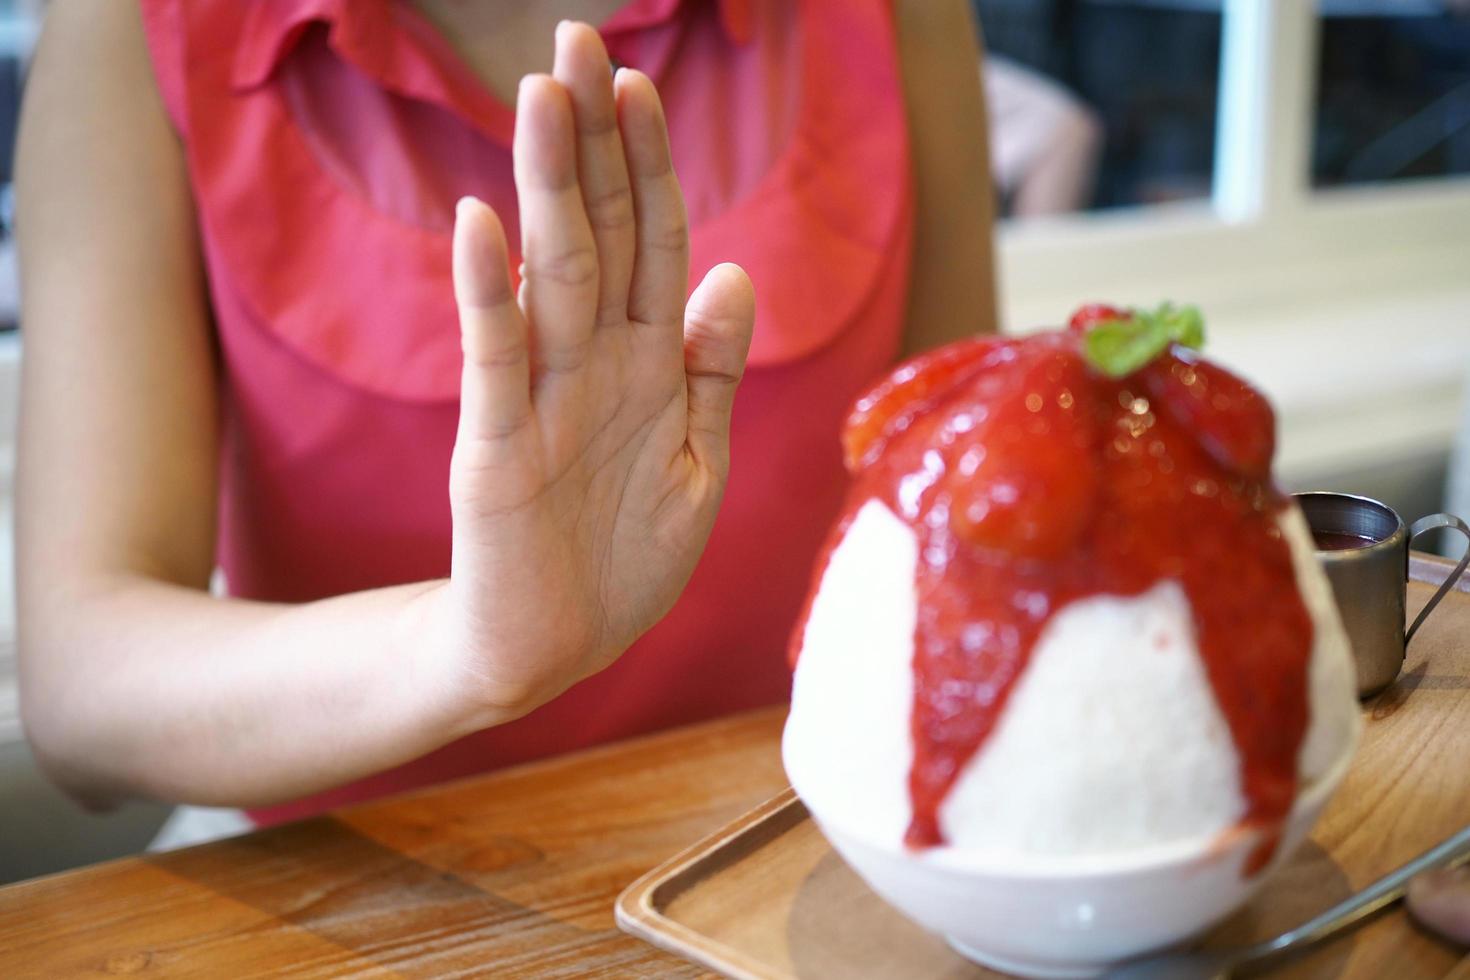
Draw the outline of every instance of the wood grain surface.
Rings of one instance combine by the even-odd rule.
[[[0,888],[0,978],[138,974],[145,977],[403,976],[704,977],[705,971],[615,929],[613,900],[633,879],[786,786],[777,748],[784,707],[641,739],[182,851],[123,860]]]
[[[142,856],[0,888],[0,978],[115,975],[220,977],[307,976],[401,976],[684,977],[705,975],[699,967],[616,930],[613,901],[635,878],[786,788],[777,748],[784,710],[771,709],[502,772],[276,829],[168,854]],[[1367,706],[1370,733],[1362,751],[1384,780],[1351,775],[1317,832],[1317,840],[1334,858],[1296,886],[1327,902],[1399,863],[1470,819],[1470,597],[1456,595],[1423,627],[1401,681]],[[1412,928],[1399,913],[1372,923],[1302,976],[1470,978],[1461,952]],[[1415,586],[1410,605],[1422,603],[1429,589]],[[807,911],[830,915],[823,900]]]

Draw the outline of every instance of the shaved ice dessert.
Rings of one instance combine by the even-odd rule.
[[[1078,312],[1067,329],[958,342],[903,364],[857,401],[841,437],[853,488],[818,566],[806,615],[792,638],[794,689],[782,752],[791,782],[829,838],[857,840],[911,862],[940,862],[956,855],[977,866],[1068,868],[1106,857],[1249,839],[1234,874],[1249,880],[1279,857],[1281,835],[1301,794],[1342,766],[1360,728],[1352,662],[1331,592],[1301,513],[1271,482],[1276,420],[1267,401],[1244,381],[1198,354],[1203,325],[1192,308],[1132,312],[1094,305]]]

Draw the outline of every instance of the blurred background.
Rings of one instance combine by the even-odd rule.
[[[973,0],[996,78],[989,79],[1007,213],[1013,216],[1208,200],[1215,188],[1225,4],[1200,0]],[[1293,138],[1309,138],[1307,180],[1311,189],[1358,186],[1470,174],[1470,5],[1432,0],[1327,0],[1319,5],[1318,48],[1309,92],[1276,91],[1281,100],[1306,95],[1312,107],[1307,129]],[[1077,159],[1076,182],[1051,200],[1018,198],[1019,172],[1044,150]],[[1268,51],[1254,52],[1262,70]],[[1299,3],[1280,0],[1283,10]]]
[[[1290,489],[1335,488],[1376,495],[1410,517],[1448,505],[1470,510],[1470,464],[1455,462],[1454,447],[1465,439],[1464,388],[1470,365],[1470,0],[973,0],[989,59],[985,74],[1001,225],[1001,300],[1008,329],[1055,322],[1073,302],[1091,298],[1144,304],[1166,299],[1198,303],[1207,315],[1211,353],[1254,379],[1272,396],[1281,422],[1279,473]]]
[[[1470,0],[973,0],[990,60],[985,71],[996,191],[1005,218],[1000,229],[1001,306],[1008,330],[1056,324],[1083,300],[1152,305],[1163,299],[1199,303],[1209,320],[1211,353],[1260,383],[1277,406],[1280,424],[1279,474],[1289,489],[1331,488],[1375,495],[1411,518],[1448,507],[1470,517],[1470,466],[1464,394],[1470,367]],[[16,710],[10,524],[16,394],[22,348],[11,236],[10,164],[25,67],[42,19],[40,1],[0,0],[0,507],[5,540],[0,557],[0,883],[138,850],[151,838],[167,810],[139,804],[102,818],[83,815],[41,780],[25,747]]]

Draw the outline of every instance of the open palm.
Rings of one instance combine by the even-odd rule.
[[[459,206],[454,243],[454,278],[465,352],[460,423],[451,469],[453,564],[447,598],[455,633],[489,702],[508,712],[525,711],[607,664],[667,611],[687,581],[710,532],[727,477],[730,412],[753,324],[753,293],[746,274],[733,265],[714,268],[687,302],[688,229],[657,92],[646,76],[624,68],[613,77],[602,41],[587,25],[564,23],[558,30],[553,76],[527,76],[518,95],[514,156],[522,232],[523,275],[519,296],[513,293],[503,230],[491,208],[470,198]]]

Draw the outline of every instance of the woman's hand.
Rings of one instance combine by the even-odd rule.
[[[459,205],[454,242],[454,278],[465,352],[461,416],[449,481],[454,524],[452,574],[438,601],[453,654],[463,658],[479,700],[495,720],[525,712],[608,664],[669,609],[689,577],[708,538],[727,478],[730,412],[754,325],[752,286],[738,266],[717,266],[686,302],[689,258],[686,218],[658,95],[646,75],[625,68],[613,75],[600,37],[587,25],[564,22],[557,30],[554,74],[526,76],[519,89],[514,154],[522,231],[523,277],[518,296],[512,287],[503,228],[488,206],[468,198]]]
[[[646,78],[624,73],[614,92],[601,42],[585,26],[561,29],[555,78],[530,78],[522,90],[516,149],[527,273],[519,303],[511,293],[500,225],[481,204],[465,206],[454,253],[466,348],[462,422],[452,468],[453,576],[293,604],[214,598],[207,592],[217,536],[219,436],[218,366],[185,153],[157,90],[138,4],[53,3],[29,78],[17,171],[27,341],[17,519],[22,697],[28,736],[47,772],[79,798],[98,806],[134,795],[212,805],[258,806],[293,799],[407,762],[473,730],[523,712],[611,659],[668,607],[695,565],[724,485],[728,412],[751,330],[751,288],[738,269],[717,269],[685,310],[686,234],[657,99]]]

